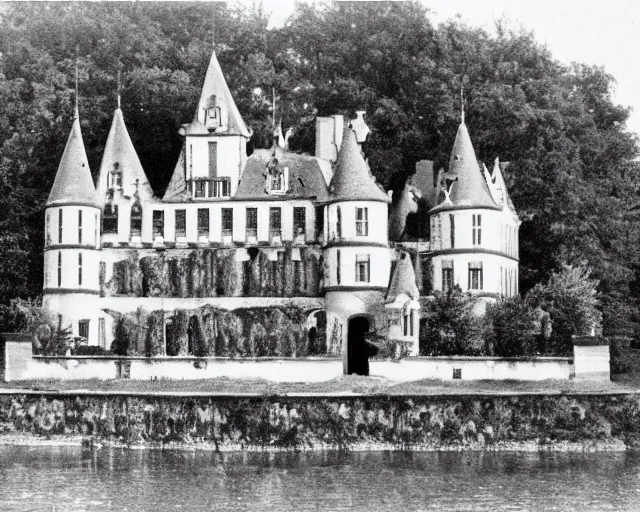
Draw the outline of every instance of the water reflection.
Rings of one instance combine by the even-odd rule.
[[[405,453],[395,452],[355,453],[328,452],[318,453],[242,453],[224,454],[205,452],[101,450],[90,452],[68,447],[44,448],[0,447],[0,510],[5,511],[162,511],[166,510],[211,511],[263,511],[352,510],[371,511],[484,510],[635,511],[640,510],[640,455],[631,453],[576,454],[568,453]]]

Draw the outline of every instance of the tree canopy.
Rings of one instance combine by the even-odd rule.
[[[96,175],[116,101],[116,76],[121,72],[122,109],[135,146],[153,187],[161,195],[168,182],[180,149],[179,125],[191,120],[212,47],[215,22],[215,48],[240,112],[253,131],[252,146],[265,147],[270,139],[272,88],[278,92],[278,113],[285,127],[298,127],[290,145],[301,150],[312,150],[313,128],[309,121],[315,116],[366,110],[372,132],[365,148],[374,175],[388,188],[399,189],[421,159],[434,160],[436,168],[446,167],[459,119],[460,89],[464,86],[466,121],[479,159],[489,163],[497,156],[510,163],[506,177],[513,201],[521,217],[521,289],[527,290],[566,264],[588,262],[600,284],[605,330],[636,320],[640,297],[637,218],[638,140],[624,128],[630,110],[611,100],[615,79],[599,67],[561,64],[528,32],[497,21],[495,33],[468,26],[457,19],[435,26],[428,9],[411,2],[339,2],[323,4],[299,3],[283,27],[268,29],[268,15],[259,7],[230,7],[215,3],[10,3],[0,10],[0,269],[0,301],[39,295],[42,285],[43,210],[71,124],[74,99],[74,67],[78,64],[81,123],[92,172]]]

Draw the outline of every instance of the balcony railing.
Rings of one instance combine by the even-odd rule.
[[[226,177],[222,178],[199,178],[188,180],[188,185],[194,198],[217,198],[230,197],[231,193],[231,183],[230,178]]]

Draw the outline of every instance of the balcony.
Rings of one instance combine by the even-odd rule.
[[[187,181],[187,185],[191,192],[192,197],[196,199],[223,198],[228,198],[231,194],[231,183],[230,178],[226,177],[221,178],[195,178]]]
[[[277,228],[271,228],[269,234],[269,238],[271,245],[281,245],[282,243],[282,236],[281,229]]]

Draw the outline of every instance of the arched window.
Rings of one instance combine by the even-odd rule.
[[[139,202],[133,204],[131,211],[131,236],[141,236],[142,218],[142,208]]]

